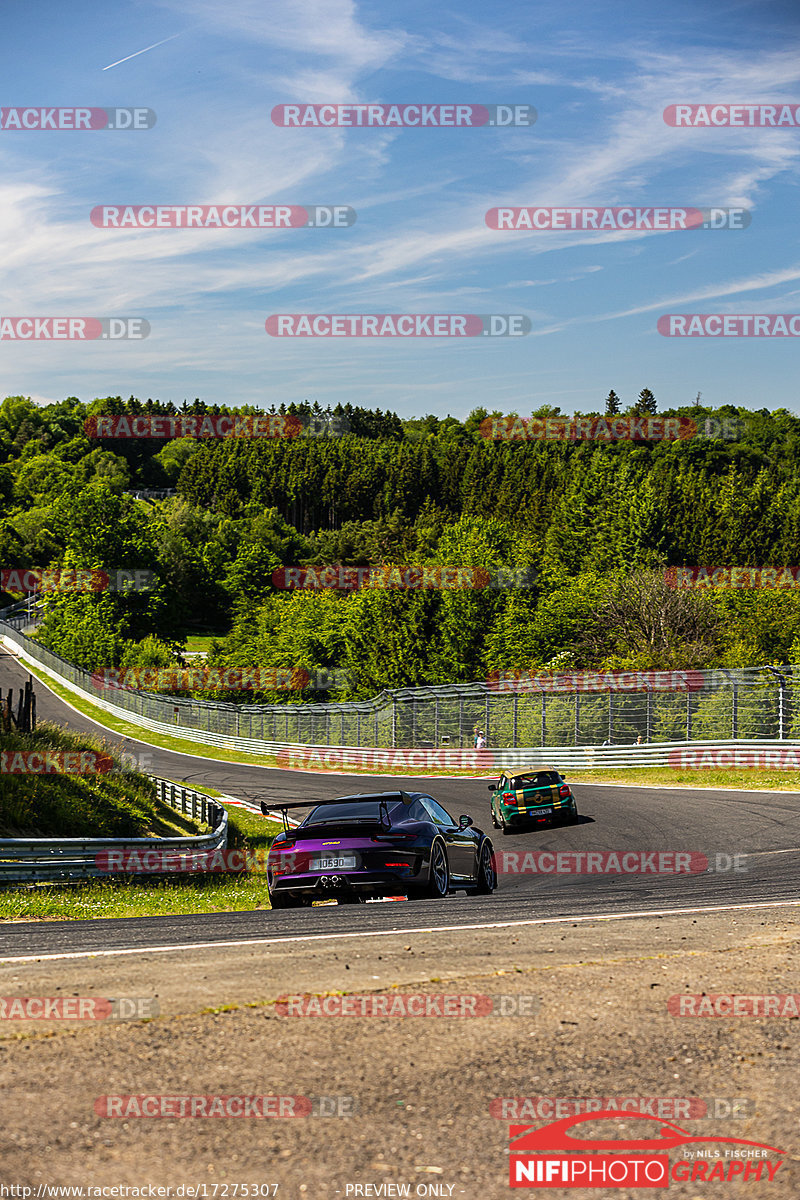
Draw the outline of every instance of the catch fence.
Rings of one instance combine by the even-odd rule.
[[[24,658],[75,688],[104,710],[129,718],[133,723],[188,740],[264,753],[265,746],[343,746],[373,748],[472,748],[476,729],[483,731],[488,747],[511,749],[545,747],[614,746],[701,741],[782,741],[800,737],[800,705],[793,702],[794,678],[800,679],[800,667],[771,667],[664,674],[662,687],[655,673],[653,686],[635,685],[586,690],[576,677],[555,677],[544,686],[488,681],[383,691],[369,700],[319,704],[291,702],[261,705],[237,704],[157,694],[112,686],[108,680],[72,664],[0,619],[0,637]],[[680,674],[687,676],[686,686],[680,686]]]

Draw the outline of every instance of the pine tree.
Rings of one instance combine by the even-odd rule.
[[[657,411],[656,399],[650,388],[643,388],[638,397],[635,407],[636,415],[654,415]]]
[[[609,393],[605,403],[605,415],[617,415],[620,411],[621,406],[619,397],[613,389]]]

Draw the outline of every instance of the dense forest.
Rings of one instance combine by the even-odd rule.
[[[484,436],[499,413],[477,409],[464,421],[430,416],[404,421],[392,413],[338,405],[332,412],[304,403],[277,410],[299,416],[304,429],[292,438],[96,438],[91,419],[101,415],[252,413],[256,410],[108,398],[38,406],[24,397],[8,397],[0,406],[0,565],[4,567],[142,568],[154,572],[154,585],[144,592],[48,593],[38,638],[62,655],[94,670],[179,663],[188,632],[216,634],[209,661],[214,666],[343,670],[350,683],[339,695],[366,695],[384,687],[478,679],[493,671],[743,666],[800,659],[800,601],[793,590],[675,591],[663,578],[667,566],[794,565],[800,562],[800,419],[783,410],[708,409],[699,403],[658,414],[692,419],[699,435],[672,441],[494,440]],[[418,564],[528,570],[531,586],[453,590],[377,588],[280,591],[272,581],[277,567],[324,565]],[[654,414],[656,398],[645,388],[626,414]],[[261,699],[300,702],[299,694],[263,692]],[[611,415],[622,407],[613,391],[603,407]],[[559,417],[557,407],[532,413],[535,418]],[[0,605],[18,597],[0,594]]]

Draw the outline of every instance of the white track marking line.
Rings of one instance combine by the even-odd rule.
[[[0,958],[0,965],[6,964],[87,958],[109,957],[262,945],[294,944],[322,940],[343,940],[356,938],[417,935],[472,930],[511,928],[525,926],[584,923],[588,922],[699,914],[769,908],[800,908],[800,900],[780,900],[739,904],[639,911],[608,914],[581,915],[500,922],[452,925],[420,928],[399,928],[386,930],[257,938],[142,947],[35,954]]]

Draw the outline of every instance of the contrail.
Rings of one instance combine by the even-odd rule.
[[[161,45],[181,35],[180,34],[176,34],[136,52],[114,63],[110,64],[102,69],[103,71],[107,70]]]

